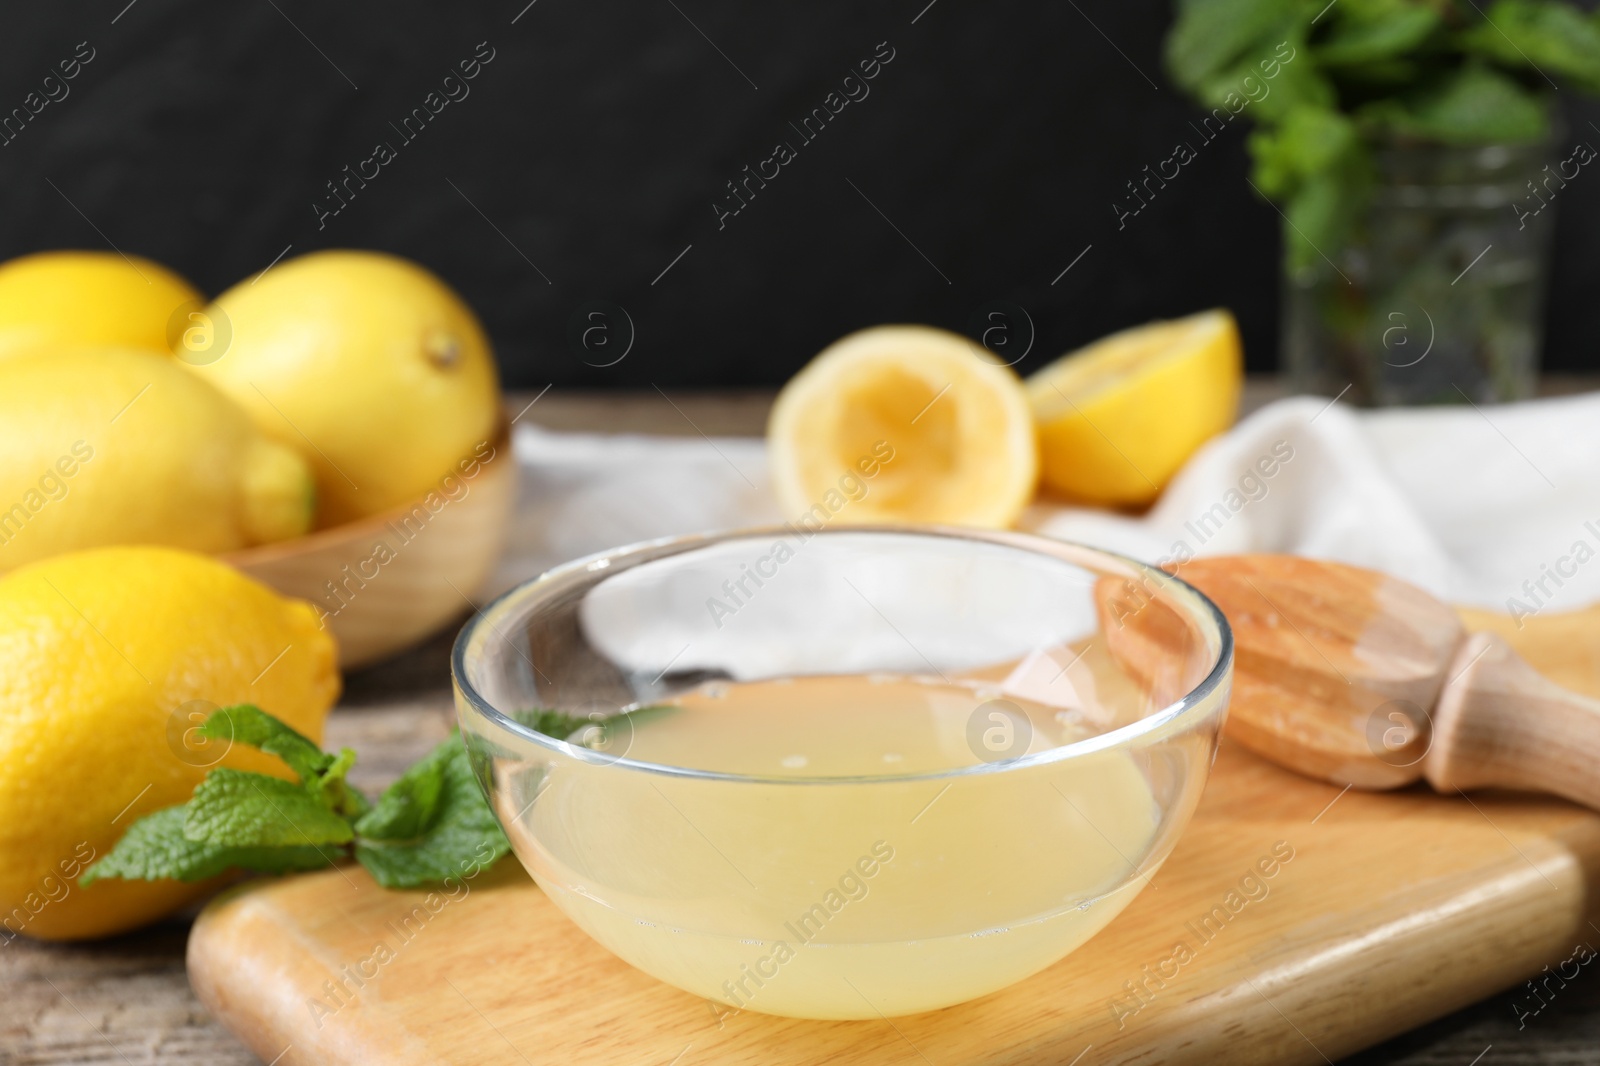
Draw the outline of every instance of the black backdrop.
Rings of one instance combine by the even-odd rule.
[[[84,41],[95,57],[0,152],[0,257],[48,247],[115,247],[167,262],[213,294],[278,257],[338,246],[385,249],[423,261],[463,292],[485,318],[510,386],[728,386],[778,383],[837,335],[877,321],[925,321],[969,332],[975,314],[999,300],[1026,310],[1037,336],[1023,371],[1072,346],[1140,320],[1226,304],[1240,315],[1252,370],[1276,365],[1278,216],[1247,189],[1242,129],[1230,129],[1122,229],[1111,204],[1188,133],[1194,111],[1164,78],[1158,48],[1170,16],[1166,0],[774,2],[696,0],[507,0],[420,4],[330,4],[299,0],[102,0],[8,6],[0,47],[0,114],[11,111]],[[1545,362],[1550,369],[1597,369],[1600,178],[1588,178],[1562,193]],[[737,215],[718,218],[745,166],[775,175]],[[1565,100],[1572,135],[1600,143],[1600,106]],[[848,92],[855,96],[810,142],[791,124]],[[347,167],[371,176],[336,213],[326,182],[345,180]],[[609,325],[610,349],[573,345],[578,321]],[[861,61],[892,52],[870,81],[844,82]],[[490,58],[470,81],[444,79],[477,53]],[[765,163],[779,141],[795,149],[787,164]],[[419,134],[403,128],[413,108],[429,117]],[[383,141],[394,158],[367,163]]]

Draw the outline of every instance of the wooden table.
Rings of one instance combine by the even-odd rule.
[[[19,939],[0,949],[0,1066],[67,1063],[118,1066],[146,1063],[242,1066],[257,1061],[205,1013],[189,989],[183,963],[189,916],[180,916],[136,934],[87,945],[47,945]],[[1515,1005],[1526,1011],[1525,989],[1512,989],[1344,1061],[1346,1066],[1545,1066],[1600,1062],[1600,977],[1586,971],[1519,1027]],[[395,660],[347,676],[344,696],[327,724],[327,747],[353,746],[362,757],[351,781],[372,793],[446,735],[454,720],[448,677],[448,654],[455,627]],[[675,394],[669,404],[658,394],[547,394],[521,416],[553,430],[601,429],[689,436],[754,435],[761,433],[772,393]],[[1274,381],[1251,381],[1244,406],[1251,410],[1279,392]],[[1544,391],[1561,394],[1596,385],[1593,380],[1551,379]],[[522,412],[534,393],[509,398],[511,413]]]

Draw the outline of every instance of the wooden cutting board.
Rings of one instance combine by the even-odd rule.
[[[263,1060],[275,1064],[566,1063],[719,1064],[880,1063],[1054,1063],[1071,1066],[1111,1063],[1320,1063],[1338,1058],[1505,988],[1506,1010],[1538,1007],[1521,981],[1600,945],[1600,919],[1591,923],[1600,876],[1600,815],[1557,801],[1493,794],[1446,798],[1421,789],[1385,794],[1347,792],[1294,776],[1225,742],[1196,816],[1167,862],[1138,900],[1087,945],[1036,977],[973,1003],[892,1021],[812,1022],[724,1011],[642,974],[610,955],[564,918],[510,859],[451,898],[380,890],[358,867],[245,885],[213,903],[196,923],[189,945],[189,977],[201,1001]],[[1600,695],[1600,611],[1531,620],[1521,632],[1496,616],[1467,614],[1469,625],[1499,630],[1539,667],[1565,685]],[[1293,854],[1271,877],[1245,881],[1263,859]],[[428,918],[401,931],[400,920],[421,905]]]

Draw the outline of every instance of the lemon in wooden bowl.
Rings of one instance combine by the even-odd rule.
[[[132,347],[163,353],[171,352],[171,338],[190,326],[187,313],[200,307],[204,298],[184,279],[162,265],[141,257],[94,251],[51,251],[22,256],[0,265],[0,359],[14,353],[82,346]]]
[[[296,452],[265,437],[229,399],[187,373],[171,356],[130,349],[68,349],[0,358],[0,571],[63,552],[114,544],[156,544],[214,553],[295,537],[310,529],[314,497],[310,468]]]
[[[494,436],[500,416],[497,376],[487,335],[467,304],[434,274],[398,256],[362,251],[323,251],[285,261],[221,294],[206,311],[219,336],[228,338],[205,358],[189,360],[191,370],[233,398],[266,434],[301,453],[315,470],[319,496],[318,527],[325,528],[380,514],[424,494]]]

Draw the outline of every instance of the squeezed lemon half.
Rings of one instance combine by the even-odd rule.
[[[787,515],[808,525],[909,522],[1001,527],[1011,525],[1032,497],[1037,481],[1037,446],[1026,394],[1016,374],[981,354],[977,344],[959,335],[926,326],[879,326],[852,334],[830,345],[787,384],[778,397],[768,424],[769,460],[775,491]]]
[[[1084,503],[1137,507],[1153,502],[1175,473],[1206,440],[1230,427],[1235,417],[1242,381],[1242,348],[1236,323],[1229,311],[1217,309],[1170,321],[1160,321],[1118,332],[1057,360],[1026,379],[1027,394],[1038,429],[1042,481],[1052,490]]]

